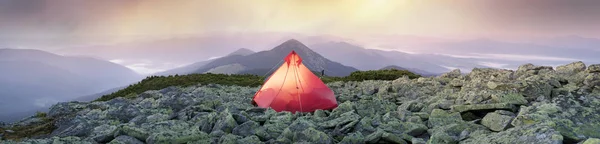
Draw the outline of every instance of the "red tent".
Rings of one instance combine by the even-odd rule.
[[[255,95],[254,98],[254,102],[260,107],[266,108],[270,107],[278,112],[283,111],[298,112],[312,112],[318,109],[322,109],[325,110],[337,107],[337,102],[333,91],[326,86],[318,77],[305,66],[302,63],[302,59],[294,50],[284,59],[285,61],[266,81]]]

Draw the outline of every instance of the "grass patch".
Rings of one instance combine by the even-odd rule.
[[[45,117],[41,117],[42,121],[40,122],[25,126],[18,126],[2,128],[0,126],[0,134],[4,134],[3,138],[7,140],[19,141],[25,138],[30,138],[38,136],[43,136],[52,133],[52,131],[56,129],[54,125],[55,120],[51,118]],[[9,133],[4,130],[11,130],[15,132]]]

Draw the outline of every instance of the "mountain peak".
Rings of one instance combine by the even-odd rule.
[[[287,53],[291,52],[293,50],[297,52],[311,52],[311,50],[305,45],[299,41],[295,39],[291,39],[286,41],[274,48],[273,49],[273,50],[278,51],[284,51]]]
[[[282,42],[282,46],[284,44],[303,44],[301,42],[295,39],[290,39],[288,40],[283,43]]]

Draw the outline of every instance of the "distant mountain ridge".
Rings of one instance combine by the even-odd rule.
[[[214,58],[216,59],[211,59],[203,61],[197,62],[187,65],[177,68],[153,74],[154,75],[163,75],[161,76],[173,75],[180,74],[178,75],[185,74],[189,74],[193,73],[197,70],[201,68],[205,65],[219,58]],[[224,57],[231,56],[244,56],[249,55],[255,53],[255,52],[249,49],[243,48],[241,48],[231,53]]]
[[[361,70],[376,70],[387,66],[394,65],[409,69],[418,69],[424,73],[442,73],[450,70],[449,69],[433,63],[425,61],[414,55],[397,51],[388,51],[373,49],[367,49],[359,46],[344,42],[328,42],[312,45],[311,47],[317,52],[328,58],[343,64],[355,67]]]
[[[262,51],[249,54],[248,50],[240,49],[224,57],[196,63],[185,67],[177,68],[180,69],[195,69],[194,71],[185,73],[178,73],[175,71],[169,69],[170,75],[177,74],[202,73],[217,73],[240,74],[246,74],[267,75],[282,64],[284,57],[288,55],[293,50],[297,52],[303,59],[303,64],[313,71],[319,71],[324,70],[327,75],[334,76],[346,76],[353,72],[358,70],[358,69],[335,62],[324,57],[316,52],[315,52],[299,41],[294,39],[290,39],[269,50]],[[248,55],[241,55],[236,53],[245,53]],[[159,73],[156,75],[165,75],[165,73]]]
[[[39,50],[23,49],[0,49],[0,95],[4,99],[0,101],[0,115],[4,115],[9,113],[30,112],[34,109],[41,108],[60,101],[66,101],[76,97],[92,94],[108,89],[129,84],[142,79],[143,77],[131,70],[123,66],[106,61],[84,57],[70,57],[58,55]],[[0,121],[10,119],[5,117],[0,117]]]
[[[359,70],[352,67],[346,66],[328,59],[313,51],[299,41],[294,39],[290,39],[270,50],[258,52],[247,56],[235,55],[217,59],[207,64],[195,72],[198,73],[202,73],[207,72],[211,69],[222,66],[229,65],[240,65],[246,68],[238,73],[251,70],[272,69],[281,65],[283,58],[293,50],[297,52],[303,59],[302,63],[313,71],[325,70],[328,75],[337,76],[346,76],[353,72]]]

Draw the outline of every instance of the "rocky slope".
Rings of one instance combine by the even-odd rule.
[[[140,143],[291,143],[295,142],[318,143],[433,143],[457,143],[464,144],[497,143],[506,144],[519,143],[572,143],[595,144],[599,143],[600,133],[600,64],[587,66],[579,61],[556,68],[526,64],[515,71],[494,69],[474,69],[471,73],[463,75],[457,70],[436,77],[412,79],[402,78],[390,81],[336,82],[327,84],[336,94],[339,106],[331,111],[317,111],[313,113],[304,113],[276,112],[271,109],[256,108],[250,104],[252,96],[259,87],[248,87],[209,85],[184,87],[173,87],[145,92],[132,99],[117,98],[109,101],[88,103],[78,102],[59,103],[51,107],[50,112],[46,115],[32,117],[17,123],[0,126],[0,137],[8,138],[20,132],[9,128],[21,125],[34,125],[50,119],[56,128],[48,135],[37,136],[32,139],[22,139],[20,143]],[[19,143],[7,140],[0,143]]]

